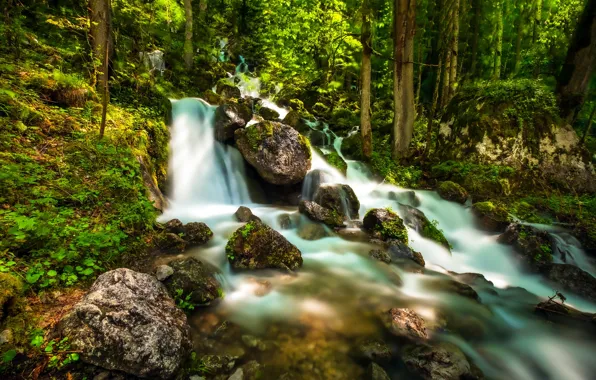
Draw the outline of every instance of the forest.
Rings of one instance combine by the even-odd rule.
[[[596,371],[596,141],[596,0],[1,0],[0,25],[0,378],[5,379],[284,379],[591,379]]]

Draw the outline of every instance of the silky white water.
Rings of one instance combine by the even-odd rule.
[[[439,313],[450,313],[457,318],[472,318],[486,330],[483,338],[468,340],[456,333],[446,333],[438,337],[456,343],[488,376],[498,378],[533,379],[587,379],[596,369],[596,364],[588,353],[593,352],[596,346],[573,331],[550,326],[528,313],[538,301],[554,294],[554,289],[538,276],[521,271],[510,247],[497,243],[495,235],[479,230],[469,208],[442,199],[433,191],[415,191],[419,209],[431,220],[436,220],[453,247],[452,252],[408,229],[411,247],[422,253],[427,264],[424,273],[411,273],[399,265],[387,265],[368,258],[371,245],[342,238],[328,230],[330,236],[314,241],[304,240],[299,233],[300,227],[309,222],[295,208],[256,204],[251,201],[244,160],[236,149],[215,141],[213,129],[214,108],[197,99],[173,101],[170,173],[171,181],[170,206],[159,219],[163,221],[178,217],[182,222],[199,221],[207,223],[214,233],[213,240],[189,253],[222,269],[226,297],[218,307],[231,321],[256,334],[262,333],[273,323],[305,325],[349,335],[372,331],[370,317],[366,316],[365,309],[404,303],[418,312],[431,324],[439,319]],[[235,273],[229,269],[224,247],[232,233],[241,226],[232,215],[243,204],[302,251],[304,266],[294,275],[271,271]],[[323,182],[350,184],[361,202],[360,216],[373,207],[390,207],[398,211],[398,200],[411,199],[405,196],[409,190],[375,182],[366,168],[360,162],[348,160],[347,179],[313,150],[312,170],[324,171]],[[482,274],[495,285],[486,289],[475,287],[482,300],[483,306],[431,286],[447,276],[449,272]],[[584,254],[571,238],[567,238],[574,263],[592,270]],[[586,311],[596,312],[596,306],[574,295],[565,293],[569,304]],[[278,217],[285,214],[290,214],[293,228],[282,230]],[[261,280],[267,280],[271,287],[265,295],[261,294]],[[335,138],[331,143],[341,155],[341,139]]]

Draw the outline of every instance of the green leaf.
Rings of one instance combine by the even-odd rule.
[[[55,277],[57,274],[58,273],[54,270],[49,270],[47,273],[48,276],[51,277]]]
[[[6,351],[2,356],[2,360],[4,363],[8,363],[12,361],[16,356],[17,355],[17,351],[14,349],[13,349]]]

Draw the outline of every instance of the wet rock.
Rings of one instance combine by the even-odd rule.
[[[226,253],[231,266],[235,269],[257,269],[274,268],[291,270],[295,270],[302,266],[302,261],[301,253],[294,245],[289,242],[280,234],[263,223],[256,221],[251,221],[236,231],[230,239],[226,247]]]
[[[156,277],[159,281],[163,281],[169,277],[174,273],[174,271],[170,266],[166,265],[161,265],[156,268],[156,269],[155,273]]]
[[[183,239],[188,243],[189,247],[195,246],[202,245],[206,243],[213,237],[213,233],[210,229],[205,223],[199,222],[192,222],[184,225],[184,232]]]
[[[440,279],[427,283],[427,288],[436,291],[438,291],[457,294],[463,297],[479,302],[480,298],[476,291],[470,286],[464,283],[456,281],[450,278],[445,277],[445,278]]]
[[[165,227],[167,232],[177,234],[183,233],[184,231],[184,226],[182,222],[178,219],[171,219],[170,221],[166,222]]]
[[[443,342],[428,346],[424,345],[409,346],[405,347],[402,354],[402,358],[408,370],[416,374],[424,379],[434,380],[455,379],[460,379],[465,377],[472,376],[472,370],[469,362],[461,350],[456,346],[450,343]]]
[[[334,167],[346,177],[347,173],[348,166],[344,159],[337,153],[337,152],[333,151],[332,152],[325,154],[323,158],[324,158],[327,163]],[[312,138],[311,137],[311,142],[314,146],[315,144]]]
[[[195,305],[205,305],[209,304],[222,296],[223,292],[221,285],[215,276],[219,271],[209,264],[204,263],[193,257],[189,257],[182,259],[177,259],[170,262],[169,265],[173,270],[173,274],[163,281],[169,292],[174,298],[181,289],[183,296],[191,295],[189,301]]]
[[[541,302],[535,307],[534,313],[552,322],[570,325],[574,325],[586,328],[586,327],[592,330],[596,329],[596,314],[585,313],[558,302],[549,299],[549,300]]]
[[[1,332],[0,333],[0,346],[4,344],[10,344],[13,342],[14,338],[14,337],[13,333],[11,329],[6,329]]]
[[[387,374],[384,369],[375,363],[370,363],[368,367],[366,372],[366,376],[365,376],[367,380],[390,380],[390,378]]]
[[[265,107],[261,107],[259,110],[259,114],[263,119],[271,121],[278,121],[280,117],[279,113],[276,111],[272,109]]]
[[[263,374],[262,371],[261,366],[257,361],[253,360],[252,360],[243,365],[242,367],[244,374],[245,379],[248,380],[258,380],[263,378]]]
[[[331,177],[328,173],[320,169],[316,169],[309,172],[305,178],[302,191],[302,198],[305,200],[314,200],[314,196],[320,186],[327,181]]]
[[[286,230],[290,229],[294,226],[293,225],[290,214],[283,214],[278,216],[278,222],[281,228],[281,229]]]
[[[436,242],[450,250],[450,245],[443,233],[437,226],[437,222],[435,221],[431,222],[422,211],[407,205],[400,205],[399,208],[404,216],[403,220],[405,225],[417,231],[422,236]]]
[[[244,206],[240,206],[236,212],[234,214],[237,220],[237,221],[245,223],[251,221],[261,221],[261,219],[253,214],[251,209],[249,208]]]
[[[99,276],[87,294],[59,323],[56,331],[59,336],[68,337],[73,350],[81,351],[81,361],[111,370],[119,370],[136,376],[163,379],[171,378],[175,375],[191,349],[190,331],[185,314],[175,306],[165,287],[153,276],[122,268],[107,272]]]
[[[465,204],[469,196],[467,192],[463,187],[456,183],[451,181],[446,181],[441,183],[437,189],[437,193],[444,199],[462,204]]]
[[[542,267],[552,263],[553,259],[552,254],[554,242],[548,232],[530,226],[513,223],[508,226],[505,232],[497,238],[500,243],[512,245],[518,256],[525,266],[535,271],[540,271]]]
[[[18,303],[20,298],[22,297],[24,288],[22,282],[16,277],[8,273],[0,273],[0,323],[2,323],[6,317],[18,313]]]
[[[473,203],[472,210],[473,214],[477,217],[481,228],[487,231],[497,232],[501,232],[506,229],[510,222],[510,218],[508,213],[504,206],[498,203],[494,203],[491,201]]]
[[[265,351],[266,350],[266,346],[264,342],[260,339],[254,336],[250,335],[242,335],[242,340],[245,345],[250,348],[256,348],[261,351]]]
[[[310,219],[317,222],[321,222],[331,227],[340,227],[344,225],[343,217],[339,213],[325,208],[321,206],[317,203],[310,201],[301,201],[299,205],[299,211]]]
[[[421,253],[413,250],[408,246],[402,242],[398,240],[391,240],[387,242],[387,251],[390,256],[393,260],[404,259],[408,259],[423,267],[425,266],[425,261]]]
[[[378,250],[372,250],[369,252],[369,256],[373,259],[389,264],[391,262],[391,258],[389,254],[384,250],[376,249]]]
[[[364,242],[369,241],[370,237],[367,233],[361,230],[361,228],[339,228],[334,231],[339,235],[339,236],[346,240],[357,242]]]
[[[227,355],[203,355],[200,359],[204,366],[210,370],[209,374],[212,376],[224,373],[230,373],[234,368],[239,357],[235,356]]]
[[[343,154],[347,159],[360,160],[364,158],[362,151],[362,138],[360,133],[355,133],[343,139],[341,147],[341,150]]]
[[[407,243],[408,239],[407,231],[401,218],[391,210],[387,209],[376,208],[368,211],[365,216],[363,222],[363,228],[373,235],[373,237],[386,241],[392,239]]]
[[[163,233],[156,238],[156,248],[160,251],[164,253],[173,254],[184,252],[186,250],[188,243],[181,237],[177,234],[171,233]]]
[[[415,191],[410,190],[406,191],[396,192],[393,191],[389,192],[389,199],[395,200],[401,204],[410,205],[408,206],[417,207],[420,205],[420,201],[416,195]]]
[[[303,180],[311,166],[311,152],[309,142],[293,128],[276,122],[265,121],[236,131],[235,135],[237,147],[247,162],[256,169],[258,173],[265,181],[277,185],[287,185],[299,183]]]
[[[226,99],[237,99],[241,98],[241,94],[240,89],[228,83],[222,81],[217,84],[217,85],[216,89],[221,98]]]
[[[391,351],[385,343],[381,341],[367,340],[360,344],[358,348],[359,354],[363,357],[368,359],[374,362],[381,363],[390,361],[392,356]]]
[[[216,110],[214,123],[215,133],[215,138],[221,142],[231,142],[234,138],[234,133],[237,129],[244,128],[252,118],[252,110],[247,105],[234,103],[220,105]]]
[[[320,205],[337,213],[344,215],[350,219],[359,219],[359,213],[360,203],[352,188],[348,185],[342,184],[324,184],[319,186],[319,187],[314,195],[314,201]]]
[[[327,230],[324,225],[320,224],[310,223],[305,223],[298,229],[298,234],[302,239],[311,241],[318,240],[331,236],[331,235]]]
[[[229,380],[244,380],[244,372],[242,368],[238,368],[228,379]]]
[[[587,272],[571,264],[557,264],[554,263],[543,266],[540,271],[546,278],[560,286],[565,290],[567,290],[579,295],[593,302],[596,302],[596,278]]]
[[[208,103],[211,105],[217,105],[221,104],[222,100],[221,96],[220,96],[214,92],[210,89],[204,91],[202,98]]]
[[[428,334],[427,334],[425,321],[416,313],[413,310],[405,308],[391,308],[383,318],[385,325],[392,334],[412,340],[428,339]]]

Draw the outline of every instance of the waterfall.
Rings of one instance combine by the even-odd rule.
[[[215,108],[198,99],[189,98],[172,102],[172,109],[173,123],[171,134],[171,148],[170,175],[172,179],[172,202],[176,205],[216,204],[229,205],[249,203],[250,199],[246,178],[244,161],[238,150],[215,140],[214,135],[214,126]]]

